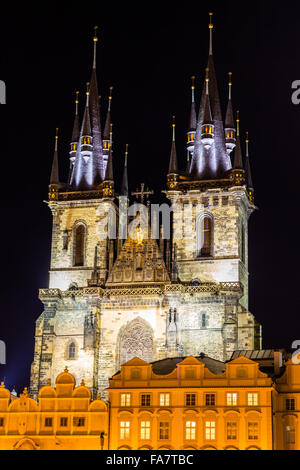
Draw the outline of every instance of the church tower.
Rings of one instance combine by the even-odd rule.
[[[76,92],[74,123],[69,152],[69,177],[67,182],[60,182],[58,165],[59,157],[57,132],[49,189],[49,206],[53,220],[51,259],[48,288],[40,289],[39,297],[45,308],[36,323],[35,350],[31,373],[31,393],[36,397],[40,387],[55,379],[66,366],[79,383],[83,378],[95,398],[100,391],[104,397],[109,378],[120,369],[120,365],[135,357],[151,362],[171,357],[199,356],[203,354],[225,362],[236,349],[261,349],[260,328],[248,308],[248,218],[254,210],[254,195],[249,158],[249,138],[246,139],[246,160],[244,166],[238,116],[235,125],[233,117],[230,74],[228,103],[225,123],[223,123],[213,58],[212,41],[213,26],[210,20],[210,38],[209,55],[199,112],[197,117],[194,78],[192,80],[192,102],[187,134],[185,169],[181,171],[176,145],[175,117],[172,124],[172,135],[166,189],[171,208],[171,230],[165,230],[164,224],[157,229],[158,237],[153,236],[152,192],[142,183],[140,189],[129,195],[128,144],[125,153],[122,182],[119,194],[115,194],[113,146],[111,115],[112,87],[110,93],[104,128],[102,130],[96,67],[97,28],[94,37],[94,54],[91,78],[87,85],[83,116],[79,118],[79,96]],[[233,163],[230,157],[234,149]]]

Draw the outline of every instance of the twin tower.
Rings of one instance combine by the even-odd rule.
[[[190,120],[187,133],[187,160],[184,164],[184,171],[179,169],[176,148],[174,123],[168,174],[166,176],[166,194],[171,206],[178,208],[172,213],[170,236],[152,237],[142,223],[137,223],[135,232],[120,233],[120,219],[128,216],[119,210],[121,202],[127,209],[130,204],[127,169],[127,150],[123,172],[122,185],[117,196],[115,192],[112,149],[111,92],[105,123],[102,127],[96,71],[96,53],[97,37],[95,29],[92,76],[86,92],[86,104],[81,123],[78,114],[78,97],[69,155],[70,165],[69,177],[66,183],[60,182],[58,167],[57,135],[49,191],[49,206],[53,219],[52,243],[49,287],[40,289],[39,297],[45,308],[36,323],[35,349],[31,372],[31,393],[36,396],[39,388],[55,378],[66,366],[79,383],[83,378],[94,397],[101,392],[105,398],[109,378],[117,372],[122,364],[135,357],[151,362],[168,358],[205,355],[223,362],[229,359],[235,350],[261,349],[261,329],[248,309],[248,220],[255,207],[249,160],[248,137],[246,141],[246,154],[243,158],[239,129],[239,118],[234,122],[231,97],[231,74],[229,85],[229,96],[225,122],[223,122],[214,65],[212,43],[213,28],[211,14],[208,64],[198,114],[196,110],[193,82]],[[137,194],[142,204],[147,198],[146,219],[151,220],[150,193],[143,185]],[[115,238],[101,221],[109,218],[112,212],[116,223]],[[189,223],[184,223],[184,215],[189,212]],[[140,216],[140,210],[131,221]]]

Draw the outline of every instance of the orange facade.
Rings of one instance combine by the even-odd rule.
[[[192,449],[197,450],[285,450],[300,449],[298,423],[300,392],[300,366],[290,361],[285,364],[283,373],[276,376],[260,371],[258,363],[242,356],[225,364],[222,373],[213,373],[207,365],[196,358],[189,357],[174,365],[172,372],[154,372],[154,365],[137,358],[133,359],[122,366],[121,371],[111,378],[108,390],[109,400],[107,404],[99,398],[92,402],[90,391],[83,383],[76,387],[74,377],[66,370],[57,377],[55,387],[48,384],[40,389],[38,403],[30,397],[26,388],[19,398],[13,398],[2,382],[0,388],[0,450],[18,449],[23,450],[36,449],[47,450],[82,449],[115,450],[119,449],[178,450]]]

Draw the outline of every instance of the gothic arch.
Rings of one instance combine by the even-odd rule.
[[[205,212],[199,214],[196,219],[196,257],[200,257],[209,258],[213,257],[214,237],[214,219],[212,214],[207,211],[203,211]]]
[[[87,231],[87,227],[84,221],[77,220],[73,227],[73,266],[85,266],[86,252]]]
[[[119,370],[121,365],[133,358],[137,357],[148,362],[153,362],[154,342],[154,334],[152,329],[148,322],[139,317],[124,325],[120,330],[117,342],[117,369]]]
[[[65,360],[76,360],[78,357],[78,345],[76,340],[72,338],[71,338],[67,341],[65,351]],[[73,352],[73,354],[69,354],[72,352]]]

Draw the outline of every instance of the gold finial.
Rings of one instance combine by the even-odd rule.
[[[113,86],[110,86],[109,90],[110,90],[109,98],[111,101],[112,97]]]
[[[175,141],[175,130],[176,126],[175,115],[173,115],[172,118],[172,125],[173,131],[172,140]]]
[[[192,76],[191,78],[192,84],[191,89],[194,90],[195,88],[195,76]]]
[[[128,144],[126,144],[125,153],[125,166],[127,166],[128,152]]]
[[[65,366],[64,372],[67,373],[69,373],[69,371],[67,366]]]
[[[229,77],[229,84],[228,82],[229,88],[229,99],[231,99],[231,95],[232,79],[232,72],[230,72],[228,73]]]
[[[57,141],[58,137],[58,132],[59,128],[56,128],[56,133],[55,138]]]
[[[208,96],[209,92],[209,68],[204,69],[206,70],[206,76],[205,80],[206,84],[206,93]]]
[[[76,91],[75,95],[76,93],[75,104],[77,104],[79,103],[79,91]]]
[[[246,145],[246,157],[249,157],[249,133],[247,130],[246,135],[246,141],[245,139]]]
[[[23,391],[23,395],[26,396],[28,396],[28,389],[26,386]]]
[[[82,379],[81,384],[81,386],[85,386],[85,382],[84,379]]]
[[[56,128],[55,141],[55,152],[57,152],[57,151],[58,146],[57,148],[58,141],[58,130],[60,129]]]
[[[88,97],[89,93],[89,90],[90,82],[87,82],[86,85],[87,89],[86,90],[86,94]]]
[[[98,30],[98,26],[94,26],[94,34],[93,41],[96,42],[98,41],[97,30]]]
[[[51,386],[51,380],[50,377],[47,381],[47,386]]]
[[[213,28],[212,19],[213,13],[209,13],[209,30],[210,34],[209,43],[209,55],[211,56],[213,54],[212,37]]]
[[[1,381],[0,389],[1,388],[5,388],[5,386],[4,381]]]
[[[237,136],[241,135],[239,134],[240,132],[239,124],[240,122],[240,113],[238,109],[237,114],[237,119],[236,117],[237,126]]]

